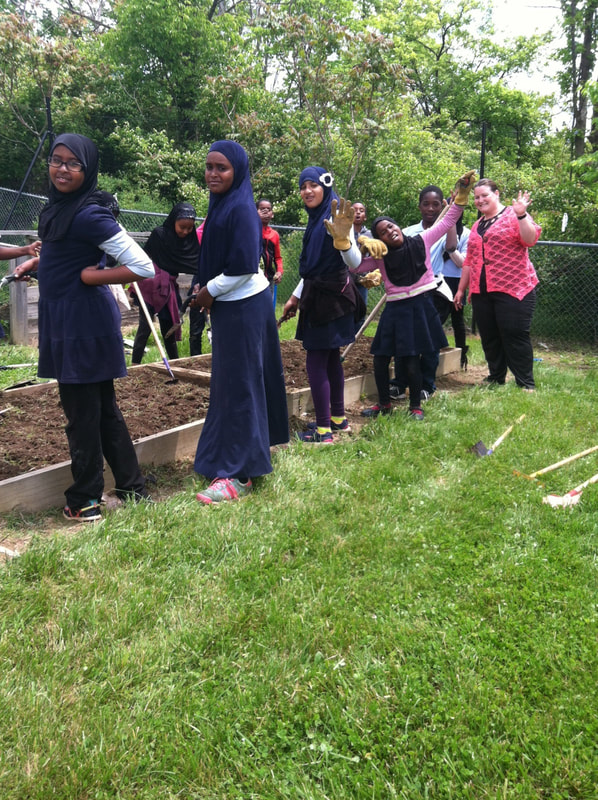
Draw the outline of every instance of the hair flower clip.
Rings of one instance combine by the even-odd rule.
[[[319,178],[319,182],[324,186],[328,188],[332,186],[334,180],[332,174],[329,172],[327,172],[322,174]]]

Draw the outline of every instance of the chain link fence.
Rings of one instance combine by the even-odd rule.
[[[556,346],[585,346],[598,347],[598,244],[588,244],[541,241],[529,252],[538,276],[537,303],[532,326],[532,339]],[[301,248],[302,230],[279,228],[284,267],[284,275],[278,290],[279,302],[288,299],[299,278],[298,267]],[[369,290],[367,311],[371,311],[382,294],[383,288]],[[467,325],[472,326],[471,307],[468,303],[465,309]]]
[[[598,244],[589,244],[541,241],[531,250],[531,257],[539,277],[538,298],[532,328],[532,335],[535,340],[558,346],[598,346]],[[18,192],[0,188],[0,241],[5,244],[21,245],[29,241],[23,232],[36,230],[39,212],[46,201],[45,197],[26,193],[17,198]],[[299,259],[304,228],[273,226],[280,233],[284,270],[283,278],[277,289],[278,313],[291,294],[299,279]],[[167,218],[165,214],[122,209],[119,220],[129,232],[148,233]],[[382,288],[369,291],[368,312],[372,309],[382,294]],[[0,278],[6,273],[9,264],[0,262]],[[466,317],[471,326],[471,305],[466,307]],[[7,297],[0,296],[0,305],[7,302]],[[138,236],[141,241],[146,237]]]

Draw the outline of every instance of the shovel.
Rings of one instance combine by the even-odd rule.
[[[489,448],[486,447],[482,441],[479,441],[469,449],[478,456],[481,457],[491,455],[495,450],[512,431],[515,425],[519,423],[525,418],[525,413],[516,420],[516,422],[509,426]]]
[[[580,500],[583,489],[589,485],[598,482],[598,473],[589,479],[578,485],[563,496],[549,495],[543,497],[543,502],[554,508],[557,507],[568,507],[577,504]]]
[[[191,302],[195,295],[189,295],[185,300],[182,305],[180,313],[180,321],[172,326],[168,331],[165,336],[165,338],[168,338],[178,331],[182,327],[184,323],[184,316]]]

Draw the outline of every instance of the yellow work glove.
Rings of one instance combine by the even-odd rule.
[[[341,198],[338,202],[333,198],[331,205],[331,220],[325,220],[325,225],[328,232],[332,237],[334,247],[338,250],[345,251],[350,249],[351,245],[350,236],[350,232],[353,226],[354,216],[354,210],[350,201]]]
[[[381,273],[379,269],[376,269],[360,277],[359,283],[365,288],[369,289],[380,285],[382,278]]]
[[[365,256],[369,254],[375,259],[379,259],[386,255],[388,251],[386,244],[380,240],[364,236],[360,236],[358,239],[358,243],[360,246],[361,253]]]
[[[470,170],[460,177],[455,186],[455,193],[454,202],[458,205],[464,206],[468,204],[469,196],[472,187],[473,187],[475,180],[475,170]]]

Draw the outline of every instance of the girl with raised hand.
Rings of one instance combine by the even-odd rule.
[[[532,199],[527,191],[518,193],[509,207],[501,202],[499,189],[494,181],[483,177],[474,187],[474,202],[481,216],[472,227],[459,286],[454,299],[456,309],[462,308],[466,291],[469,286],[470,298],[489,370],[486,382],[491,385],[505,384],[508,368],[513,373],[517,385],[526,391],[534,391],[533,350],[530,333],[536,298],[537,275],[529,256],[529,250],[540,238],[541,228],[527,211]]]
[[[315,424],[308,431],[297,434],[303,442],[329,444],[333,442],[333,431],[346,432],[350,430],[344,407],[344,373],[341,360],[340,348],[354,341],[357,321],[365,315],[365,305],[348,270],[355,269],[361,264],[361,253],[355,240],[353,230],[354,212],[350,202],[340,199],[332,188],[333,176],[322,167],[310,166],[302,171],[299,180],[300,193],[308,215],[308,224],[305,230],[299,264],[300,281],[284,308],[282,319],[289,319],[300,309],[296,335],[307,352],[306,367],[316,418]]]

